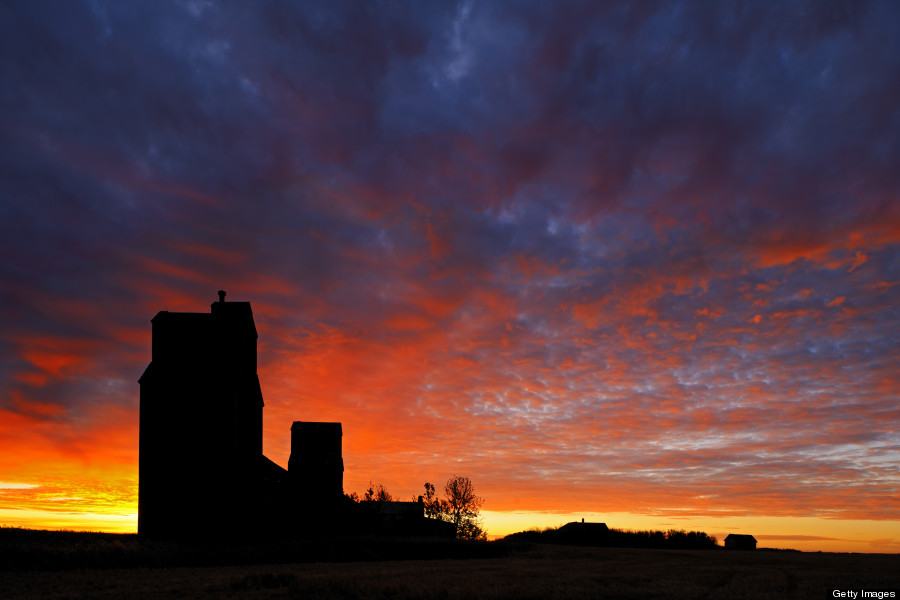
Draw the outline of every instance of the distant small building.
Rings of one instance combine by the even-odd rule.
[[[609,533],[609,529],[605,523],[586,522],[583,520],[580,522],[571,522],[564,525],[557,530],[557,538],[562,542],[581,545],[595,545],[602,544],[606,539]]]
[[[755,550],[757,547],[757,540],[752,535],[740,534],[729,534],[724,541],[724,546],[726,549],[747,550]]]
[[[585,534],[598,535],[606,535],[609,530],[605,523],[584,522],[583,518],[581,522],[571,522],[560,527],[560,531],[565,531],[580,532]]]

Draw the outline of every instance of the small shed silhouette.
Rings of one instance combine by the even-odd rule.
[[[752,535],[740,534],[729,534],[724,541],[724,547],[728,549],[747,550],[755,550],[757,547],[757,540]]]

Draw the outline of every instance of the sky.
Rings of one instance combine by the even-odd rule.
[[[766,547],[900,553],[900,2],[283,2],[11,0],[0,9],[0,525],[135,532],[137,511],[139,378],[150,359],[150,320],[159,310],[205,312],[223,288],[230,300],[251,302],[259,335],[259,371],[264,399],[264,453],[286,467],[292,420],[343,422],[344,490],[362,493],[371,480],[404,500],[457,474],[470,477],[484,504],[484,523],[491,536],[583,518],[622,528],[699,529],[717,536],[750,532]]]

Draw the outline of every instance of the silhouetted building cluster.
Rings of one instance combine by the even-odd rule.
[[[257,332],[249,302],[226,302],[223,290],[209,313],[175,313],[162,310],[152,320],[152,358],[140,379],[139,489],[138,534],[155,538],[195,538],[320,533],[345,527],[380,529],[384,513],[398,512],[397,525],[386,529],[412,534],[427,532],[429,524],[419,503],[394,503],[414,506],[366,508],[351,502],[343,493],[342,424],[295,421],[291,427],[291,452],[287,471],[263,455],[263,400],[257,370]]]
[[[450,522],[427,518],[423,518],[425,508],[421,495],[417,502],[390,501],[381,501],[377,500],[360,502],[358,511],[359,515],[357,530],[362,533],[391,536],[409,536],[454,538],[456,531],[456,525]]]

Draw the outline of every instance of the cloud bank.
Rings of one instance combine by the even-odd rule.
[[[87,478],[132,504],[136,494],[138,378],[149,359],[150,319],[158,310],[203,311],[219,289],[253,304],[259,334],[267,455],[286,465],[291,420],[343,421],[347,490],[362,490],[371,478],[403,496],[458,472],[471,477],[494,510],[616,511],[666,515],[760,515],[895,520],[899,519],[900,175],[900,6],[888,2],[620,6],[604,3],[361,3],[73,2],[4,4],[0,11],[0,433],[0,480],[37,485]],[[0,503],[51,506],[36,490],[0,490]]]

